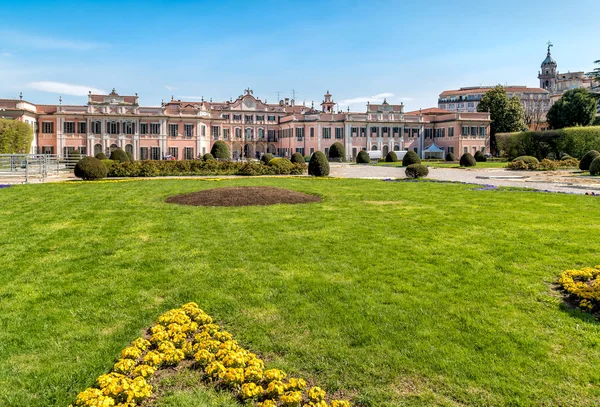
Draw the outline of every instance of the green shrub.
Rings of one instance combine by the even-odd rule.
[[[209,153],[207,153],[202,157],[203,161],[214,161],[215,159],[213,155]]]
[[[356,158],[356,162],[359,163],[369,163],[371,162],[370,157],[367,151],[363,150],[361,150],[358,154]]]
[[[534,167],[536,168],[530,168],[533,169],[543,171],[550,171],[558,169],[559,165],[557,161],[552,160],[548,159],[543,159],[540,163]]]
[[[406,167],[405,173],[407,178],[419,178],[426,177],[428,174],[428,168],[425,166],[421,164],[411,164]]]
[[[305,155],[304,157],[305,163],[308,163],[310,161],[311,157],[310,155]]]
[[[593,150],[589,151],[583,155],[579,164],[579,169],[583,171],[585,171],[589,170],[591,164],[594,159],[600,155],[599,151]]]
[[[575,159],[577,158],[572,158],[565,159],[561,159],[561,160],[557,162],[559,167],[562,168],[578,168],[579,164],[579,160]]]
[[[103,159],[105,160],[101,160],[102,162],[106,167],[109,172],[109,177],[110,175],[110,169],[115,162],[113,160],[107,159]]]
[[[324,176],[328,176],[330,170],[328,161],[324,153],[320,151],[316,151],[312,156],[308,166],[308,174],[310,175],[319,177]]]
[[[596,156],[592,161],[589,167],[589,169],[590,175],[595,176],[600,175],[600,156]]]
[[[273,158],[268,162],[268,166],[269,166],[274,168],[275,174],[279,175],[284,174],[290,174],[294,166],[294,165],[289,159],[285,158]]]
[[[528,170],[530,169],[528,164],[523,161],[519,160],[514,161],[514,160],[507,164],[507,169],[512,170],[518,171],[521,170]]]
[[[487,157],[480,151],[476,151],[474,157],[477,163],[478,162],[485,162],[487,161]]]
[[[539,164],[539,160],[535,157],[531,156],[520,156],[511,161],[522,161],[529,165],[535,165]]]
[[[471,154],[467,152],[462,155],[460,159],[460,166],[463,167],[469,167],[476,166],[476,162],[475,158]]]
[[[96,154],[95,157],[96,158],[100,160],[105,160],[109,158],[102,152],[100,152]]]
[[[228,160],[230,157],[230,153],[229,148],[225,142],[218,140],[216,141],[215,141],[211,149],[211,153],[214,158],[220,160]]]
[[[267,164],[272,160],[275,158],[273,154],[269,153],[264,153],[260,160],[260,161],[266,165]]]
[[[126,152],[127,158],[128,156],[129,161],[134,161],[134,157],[132,153],[130,152]]]
[[[122,149],[118,148],[114,150],[111,153],[110,159],[114,161],[122,162],[126,162],[130,161],[126,153]]]
[[[397,154],[393,151],[390,151],[386,156],[385,161],[388,162],[397,162],[398,160]]]
[[[457,160],[456,159],[453,153],[449,152],[450,153],[447,153],[445,157],[445,161],[449,162],[453,162]]]
[[[564,161],[569,160],[574,158],[572,157],[568,154],[567,153],[563,153],[560,159]]]
[[[102,161],[96,158],[92,157],[83,157],[75,166],[74,172],[76,176],[85,180],[93,180],[105,178],[107,175],[107,168]]]
[[[416,152],[412,150],[409,150],[404,156],[402,162],[402,166],[408,166],[414,164],[421,164],[421,160]]]
[[[303,155],[297,152],[292,155],[291,160],[292,163],[305,164],[305,159]]]
[[[330,146],[329,151],[329,159],[332,161],[336,161],[340,162],[344,160],[345,158],[345,153],[344,146],[339,142],[335,142]]]

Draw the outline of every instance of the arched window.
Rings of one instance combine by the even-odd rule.
[[[373,145],[372,147],[372,151],[377,151],[377,145]]]

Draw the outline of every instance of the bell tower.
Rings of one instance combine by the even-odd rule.
[[[551,92],[556,91],[557,67],[556,61],[552,58],[550,48],[554,45],[550,42],[548,42],[547,55],[541,65],[541,70],[538,74],[538,78],[540,81],[540,88],[547,90]]]
[[[327,113],[333,113],[335,104],[331,98],[333,96],[331,95],[328,90],[327,92],[324,96],[324,100],[321,104],[322,108],[322,112]]]

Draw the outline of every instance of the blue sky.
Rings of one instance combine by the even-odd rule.
[[[576,5],[551,0],[451,1],[406,2],[402,1],[194,1],[99,2],[95,3],[38,1],[6,2],[0,14],[0,98],[13,98],[23,91],[24,98],[35,103],[57,103],[60,95],[67,104],[85,104],[87,90],[110,91],[114,86],[121,95],[139,93],[142,105],[157,105],[171,98],[195,100],[201,97],[221,101],[237,97],[249,86],[256,96],[275,103],[279,91],[282,97],[291,97],[294,88],[297,101],[318,104],[327,89],[344,109],[363,111],[367,100],[378,101],[386,94],[390,102],[404,102],[408,110],[435,106],[440,91],[466,86],[505,84],[538,86],[537,72],[546,52],[546,41],[551,40],[559,71],[592,70],[594,60],[600,59],[600,26],[597,22],[598,1],[578,1]]]

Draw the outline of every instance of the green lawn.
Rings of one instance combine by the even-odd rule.
[[[513,191],[475,191],[473,186],[458,184],[345,180],[247,178],[214,182],[195,180],[162,180],[104,183],[43,184],[0,189],[0,406],[18,407],[66,406],[99,375],[109,370],[123,347],[166,310],[194,300],[250,350],[262,356],[270,367],[277,367],[350,397],[360,406],[591,406],[600,404],[600,324],[589,316],[565,308],[551,286],[562,269],[600,264],[599,201],[596,197]],[[230,208],[182,207],[162,202],[170,195],[230,185],[270,185],[323,195],[323,203],[289,206]],[[166,391],[153,406],[231,406],[235,403],[208,390]]]
[[[422,164],[430,167],[445,168],[461,168],[458,162],[431,162],[423,161]],[[507,162],[499,161],[489,161],[487,162],[478,162],[475,168],[507,168]],[[402,166],[402,161],[389,163],[383,161],[378,163],[378,165],[385,166]]]

